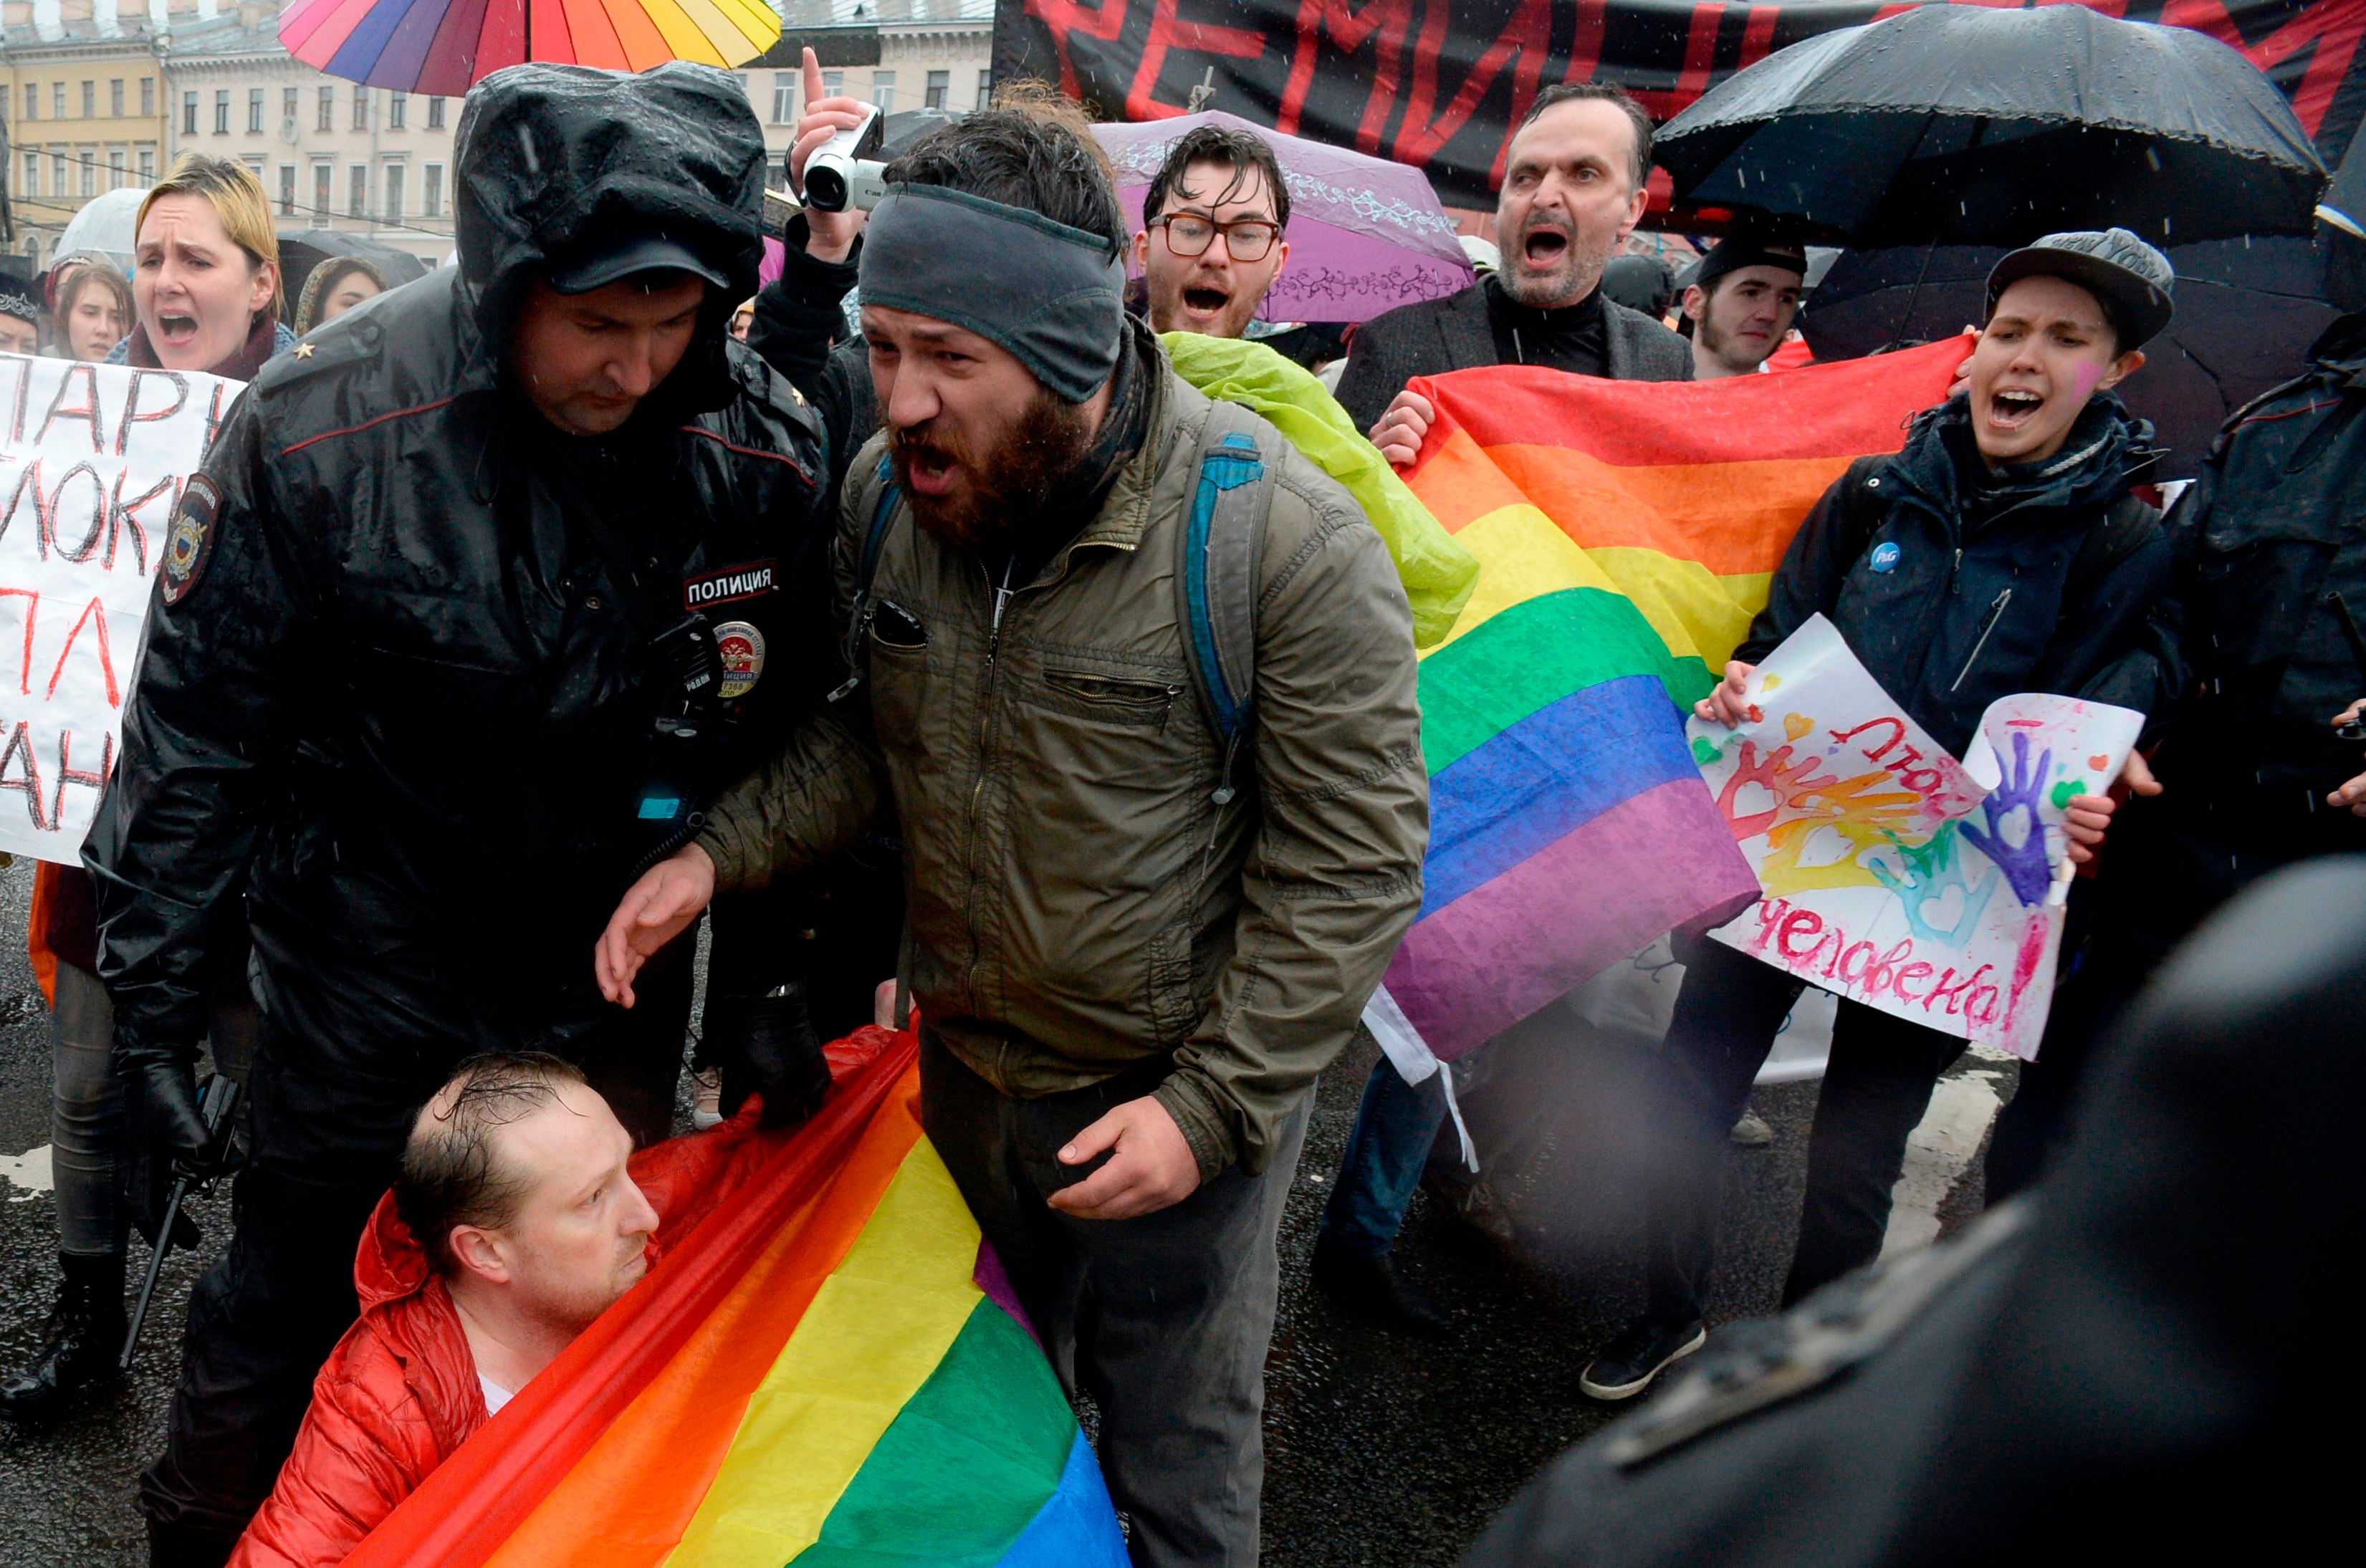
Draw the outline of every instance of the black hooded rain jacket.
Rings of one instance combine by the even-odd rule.
[[[764,145],[735,77],[674,63],[635,78],[570,67],[516,67],[472,93],[458,132],[458,265],[349,311],[268,368],[238,401],[177,513],[125,722],[121,767],[84,854],[99,887],[102,972],[115,1002],[118,1064],[188,1058],[204,1027],[203,960],[226,908],[246,891],[286,1160],[382,1158],[456,1059],[476,1050],[529,1045],[563,1051],[614,1014],[592,985],[592,944],[637,868],[686,830],[652,801],[695,799],[737,777],[774,730],[762,710],[798,701],[790,640],[815,633],[783,579],[813,520],[823,449],[803,399],[725,332],[729,309],[756,287]],[[618,231],[667,233],[733,280],[710,295],[688,354],[618,432],[595,440],[562,436],[509,384],[504,352],[524,290],[550,259]],[[724,679],[702,745],[654,734],[659,716],[683,709],[684,681],[653,638],[695,610],[723,644]]]

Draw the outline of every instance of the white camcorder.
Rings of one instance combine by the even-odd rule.
[[[805,204],[812,209],[826,212],[872,209],[884,193],[884,164],[876,159],[884,135],[882,118],[876,107],[871,106],[860,125],[840,131],[810,157],[805,171]]]

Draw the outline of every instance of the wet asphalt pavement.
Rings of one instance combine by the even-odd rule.
[[[1264,1562],[1277,1568],[1448,1565],[1526,1478],[1617,1413],[1583,1396],[1576,1383],[1588,1357],[1641,1303],[1635,1195],[1642,1176],[1636,1105],[1649,1055],[1551,1013],[1501,1042],[1462,1101],[1482,1147],[1514,1150],[1489,1170],[1517,1230],[1514,1249],[1486,1239],[1427,1191],[1417,1196],[1397,1251],[1403,1267],[1454,1320],[1455,1335],[1442,1343],[1413,1339],[1362,1323],[1309,1283],[1305,1264],[1374,1051],[1365,1043],[1326,1074],[1283,1226],[1281,1315],[1268,1367]],[[135,1373],[84,1405],[56,1433],[28,1437],[0,1424],[0,1568],[125,1568],[146,1561],[133,1484],[137,1469],[158,1450],[186,1301],[201,1260],[176,1255],[168,1263]],[[17,1159],[49,1143],[47,1022],[21,942],[30,868],[21,863],[0,877],[0,1365],[15,1365],[32,1345],[56,1282],[52,1203]],[[1775,1143],[1732,1158],[1713,1324],[1774,1309],[1796,1226],[1814,1083],[1760,1089],[1753,1107],[1775,1130]],[[1938,1208],[1943,1226],[1977,1208],[1977,1161]],[[208,1257],[227,1225],[226,1194],[201,1207]]]

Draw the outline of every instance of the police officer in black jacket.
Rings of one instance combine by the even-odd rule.
[[[2198,479],[2169,521],[2177,565],[2172,592],[2155,613],[2164,644],[2177,655],[2176,702],[2158,714],[2149,782],[2132,796],[2112,829],[2113,846],[2091,888],[2090,941],[2058,993],[2036,1061],[2028,1065],[1994,1133],[1985,1169],[1992,1201],[2033,1182],[2060,1136],[2089,1052],[2168,952],[2214,907],[2266,873],[2307,856],[2366,850],[2366,749],[2354,724],[2339,729],[2366,694],[2366,228],[2338,202],[2366,212],[2366,163],[2348,171],[2318,211],[2331,300],[2348,312],[2321,335],[2303,373],[2237,411],[2222,430]]]
[[[658,1009],[615,1010],[592,990],[592,942],[636,871],[688,839],[705,795],[735,778],[799,700],[800,636],[828,644],[783,575],[812,525],[823,443],[801,398],[725,332],[730,308],[755,287],[765,149],[736,77],[677,63],[640,75],[531,64],[496,73],[469,95],[457,138],[458,263],[341,317],[265,372],[240,399],[175,513],[125,731],[122,764],[85,855],[97,881],[118,1065],[137,1093],[139,1137],[182,1156],[202,1142],[190,1081],[210,946],[243,892],[263,1024],[252,1081],[253,1143],[227,1254],[197,1287],[165,1454],[141,1480],[155,1562],[219,1563],[274,1482],[324,1355],[355,1315],[351,1258],[419,1104],[473,1051],[544,1047],[579,1061],[641,1137],[666,1133],[691,983],[688,944],[670,958]],[[817,1052],[779,1057],[756,1075],[769,1103],[802,1110],[828,1082]]]
[[[1968,365],[1966,391],[1917,419],[1901,453],[1853,464],[1806,520],[1774,577],[1768,601],[1699,716],[1735,722],[1754,666],[1815,612],[1828,615],[1866,669],[1938,743],[1960,756],[1991,701],[2022,690],[2053,691],[2156,712],[2161,704],[2161,668],[2146,620],[2168,581],[2169,553],[2154,511],[2129,493],[2151,470],[2150,427],[2128,415],[2110,389],[2142,365],[2141,345],[2169,323],[2173,274],[2167,258],[2129,232],[2116,230],[2051,235],[2000,260],[1989,281],[1989,319]],[[1663,1367],[1702,1345],[1725,1140],[1802,982],[1714,940],[1679,941],[1687,969],[1666,1041],[1668,1160],[1649,1215],[1648,1306],[1585,1369],[1580,1388],[1598,1399],[1631,1398]],[[1801,1230],[1784,1295],[1788,1303],[1877,1255],[1907,1143],[1940,1075],[1966,1047],[1962,1037],[1842,999],[1813,1128]],[[2099,843],[2111,802],[2083,796],[2070,801],[2070,833]]]

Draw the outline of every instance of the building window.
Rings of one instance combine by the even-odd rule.
[[[400,225],[403,217],[406,170],[403,164],[390,162],[384,165],[382,171],[383,220],[389,225]]]
[[[310,215],[315,221],[326,221],[332,211],[332,166],[325,161],[312,164],[313,184],[312,210]]]
[[[992,83],[992,74],[990,69],[982,69],[978,73],[977,89],[975,107],[981,109],[988,107],[990,104]]]
[[[67,103],[67,86],[62,81],[52,84],[51,106],[52,118],[62,119],[68,117]]]
[[[323,84],[318,90],[316,129],[322,131],[332,131],[334,97],[334,87]]]
[[[924,100],[924,106],[929,109],[942,110],[948,108],[950,70],[933,70],[927,73]]]
[[[195,135],[197,131],[198,106],[198,95],[193,91],[184,93],[183,105],[183,122],[182,130],[185,135]]]
[[[295,127],[299,112],[300,89],[293,86],[283,88],[282,107],[283,119],[290,130]]]
[[[93,79],[81,82],[81,95],[82,118],[96,118],[96,83]]]
[[[896,72],[877,69],[873,74],[873,100],[883,117],[893,113],[896,91]]]
[[[297,170],[293,164],[282,163],[278,167],[278,215],[282,217],[294,217],[296,208]]]
[[[250,134],[259,134],[265,130],[265,91],[260,87],[249,90],[247,119],[247,129]]]
[[[98,164],[95,148],[77,148],[77,158],[79,168],[79,194],[85,198],[98,194],[96,181]]]
[[[39,89],[37,84],[28,83],[24,88],[24,97],[23,118],[28,121],[37,120],[39,117]]]
[[[355,86],[353,95],[353,110],[351,129],[355,131],[366,131],[369,128],[369,114],[370,90],[365,86]]]
[[[265,166],[265,159],[258,155],[249,155],[242,159],[254,179],[258,191],[265,189],[264,176]]]
[[[218,90],[215,95],[213,129],[215,134],[227,134],[230,129],[231,95],[229,90]]]
[[[349,192],[348,213],[351,218],[366,218],[367,215],[367,195],[368,171],[366,164],[349,165]]]
[[[428,103],[427,126],[430,130],[442,130],[445,125],[445,98],[441,95],[430,96]]]
[[[110,148],[107,155],[108,173],[107,189],[111,190],[122,188],[128,184],[127,155],[123,149]]]
[[[428,163],[423,167],[421,209],[422,218],[440,218],[444,169],[441,164]]]
[[[389,92],[388,103],[388,129],[392,130],[402,130],[406,129],[408,94],[399,90]]]
[[[793,73],[775,73],[773,78],[772,122],[778,125],[794,124],[798,86],[797,74]]]
[[[823,73],[824,96],[832,96],[842,95],[844,89],[843,73],[839,71],[827,71]]]
[[[144,118],[152,118],[155,115],[156,87],[154,79],[143,77],[139,82],[140,115]]]
[[[23,194],[28,197],[38,196],[40,193],[40,155],[37,151],[28,149],[23,152]]]
[[[109,115],[118,118],[124,116],[126,104],[125,83],[124,79],[111,79],[109,84]]]
[[[69,159],[67,154],[62,149],[53,151],[51,156],[51,194],[62,197],[68,193],[68,177]]]
[[[144,184],[152,185],[156,178],[156,151],[152,146],[143,146],[137,151],[137,162],[139,178]]]

